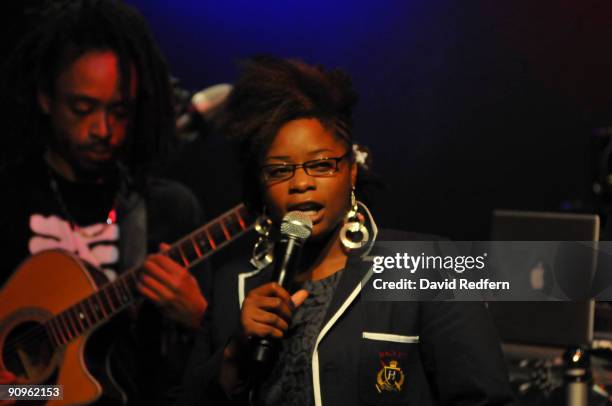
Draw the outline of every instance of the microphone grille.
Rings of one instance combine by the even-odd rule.
[[[309,216],[300,211],[292,211],[285,214],[280,227],[281,235],[286,235],[301,240],[305,240],[310,236],[312,229],[312,222]]]

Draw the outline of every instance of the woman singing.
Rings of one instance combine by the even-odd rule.
[[[182,405],[245,403],[249,401],[258,405],[506,405],[513,401],[495,332],[482,303],[424,302],[376,302],[362,300],[361,285],[371,275],[368,263],[362,260],[363,248],[376,249],[376,241],[432,239],[421,235],[377,230],[374,220],[359,198],[360,163],[364,163],[364,153],[355,147],[351,136],[351,114],[356,98],[347,75],[337,70],[327,70],[295,61],[264,57],[250,60],[227,103],[224,120],[226,132],[237,141],[244,165],[243,178],[247,200],[252,208],[271,220],[271,232],[263,232],[250,263],[247,258],[235,262],[215,274],[215,286],[207,321],[185,380]],[[300,211],[312,220],[312,234],[304,245],[298,273],[294,282],[300,289],[290,293],[271,280],[272,266],[267,259],[282,218],[290,211]],[[249,370],[250,350],[260,337],[279,342],[276,361],[265,371]]]

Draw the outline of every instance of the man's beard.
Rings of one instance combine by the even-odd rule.
[[[72,166],[76,179],[87,182],[98,182],[103,181],[109,178],[113,178],[116,174],[118,169],[118,158],[116,152],[112,157],[106,160],[96,161],[89,160],[81,155],[76,157],[72,155],[69,159],[69,164]]]
[[[118,170],[118,151],[113,151],[112,156],[107,159],[99,160],[88,159],[85,152],[86,148],[80,148],[76,145],[56,145],[50,146],[54,153],[66,162],[73,173],[75,180],[85,182],[104,182],[110,178],[115,178]]]

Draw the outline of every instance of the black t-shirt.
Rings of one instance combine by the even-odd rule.
[[[30,159],[20,165],[7,168],[0,176],[0,186],[5,193],[2,202],[2,215],[0,219],[0,240],[4,253],[0,283],[7,279],[23,260],[34,254],[47,249],[62,249],[72,253],[105,272],[106,276],[112,279],[118,270],[120,224],[107,224],[108,215],[115,205],[115,196],[117,192],[117,179],[103,184],[79,183],[69,182],[46,165],[42,159]],[[57,194],[53,189],[53,181],[57,187]]]
[[[18,165],[7,168],[0,173],[0,189],[3,195],[0,204],[0,245],[4,254],[0,272],[0,285],[6,280],[24,259],[43,250],[57,248],[66,250],[102,270],[112,278],[119,269],[120,250],[119,238],[134,238],[140,236],[123,236],[121,220],[124,214],[120,210],[116,210],[117,222],[107,225],[107,219],[113,209],[118,209],[117,196],[120,181],[116,179],[103,184],[69,182],[49,168],[41,158],[31,158]],[[190,191],[178,183],[160,179],[149,179],[141,194],[145,196],[147,216],[147,248],[149,252],[158,251],[158,243],[175,241],[201,224],[202,216],[198,202]],[[56,183],[58,192],[53,191],[53,178]]]

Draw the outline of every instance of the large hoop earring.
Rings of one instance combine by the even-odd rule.
[[[340,231],[340,240],[342,244],[347,251],[350,251],[362,248],[368,243],[370,235],[368,229],[364,226],[365,219],[363,215],[358,212],[358,203],[355,197],[354,188],[351,191],[351,207],[345,217],[344,224]]]
[[[270,237],[270,234],[272,226],[272,222],[265,212],[265,206],[261,215],[256,219],[254,228],[259,235],[258,241],[254,245],[250,262],[255,268],[260,269],[265,267],[273,262],[273,244]]]

